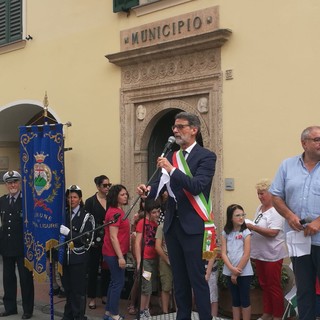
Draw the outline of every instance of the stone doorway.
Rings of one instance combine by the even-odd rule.
[[[174,121],[174,115],[180,111],[192,112],[198,115],[201,122],[202,142],[203,146],[215,152],[218,158],[212,191],[212,197],[215,215],[215,221],[220,233],[223,188],[222,169],[222,107],[221,102],[222,92],[221,47],[231,34],[229,30],[219,29],[208,33],[158,45],[154,48],[142,48],[114,54],[106,56],[110,62],[121,67],[120,111],[121,131],[121,181],[128,189],[134,199],[136,187],[141,182],[146,183],[155,166],[156,157],[160,155],[164,145],[168,138],[172,134],[171,127]]]

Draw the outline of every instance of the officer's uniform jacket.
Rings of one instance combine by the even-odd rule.
[[[70,229],[70,233],[65,239],[66,241],[72,238],[74,238],[85,232],[90,230],[90,224],[88,219],[85,224],[82,232],[80,232],[84,220],[87,213],[83,207],[74,215],[71,223],[73,227],[70,227],[70,214],[71,213],[67,212],[66,217],[66,221],[65,225]],[[82,238],[78,238],[78,239],[73,241],[74,246],[75,250],[71,250],[69,245],[65,245],[65,249],[64,264],[71,264],[86,263],[88,256],[88,252],[83,249],[84,243]],[[82,247],[79,252],[77,249]]]
[[[23,256],[24,254],[23,224],[22,203],[22,193],[20,192],[14,204],[10,205],[10,195],[5,195],[0,198],[0,216],[1,220],[0,237],[0,251],[3,256]]]

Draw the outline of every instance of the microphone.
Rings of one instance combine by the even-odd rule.
[[[163,157],[167,155],[167,154],[171,149],[176,140],[174,136],[170,136],[168,139],[168,140],[161,155],[159,156],[162,157]]]
[[[168,139],[168,140],[160,157],[166,157],[173,145],[176,141],[175,137],[174,136],[170,136]],[[139,195],[127,211],[122,219],[123,221],[128,218],[129,215],[132,210],[138,201],[141,197],[140,195]],[[153,173],[146,184],[146,186],[148,186],[158,172],[158,167]]]
[[[114,222],[116,222],[119,218],[121,214],[120,213],[116,213],[113,217]]]
[[[304,224],[311,223],[313,221],[311,217],[307,216],[306,218],[299,220],[299,223],[302,225],[306,225]]]

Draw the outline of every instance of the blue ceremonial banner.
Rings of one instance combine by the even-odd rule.
[[[34,273],[34,277],[39,281],[45,281],[47,276],[46,269],[47,251],[54,246],[58,244],[59,234],[59,228],[62,223],[65,209],[65,187],[64,154],[63,124],[47,124],[49,125],[20,127],[20,156],[22,183],[24,234],[25,266]]]

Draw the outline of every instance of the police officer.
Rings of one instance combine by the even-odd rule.
[[[28,319],[32,317],[34,305],[34,286],[32,273],[24,265],[24,244],[23,225],[22,204],[21,183],[21,175],[16,171],[10,171],[4,174],[3,179],[7,188],[9,193],[0,198],[1,236],[0,242],[1,244],[1,252],[3,259],[3,278],[4,294],[3,301],[5,310],[0,313],[0,317],[5,317],[13,314],[17,314],[17,280],[15,267],[17,265],[20,281],[23,312],[22,319]]]
[[[88,318],[85,316],[86,298],[86,272],[89,246],[85,245],[89,242],[86,236],[76,239],[63,247],[64,255],[62,282],[66,296],[66,304],[64,309],[63,320],[84,320]],[[94,220],[93,216],[85,211],[82,199],[82,191],[78,186],[73,185],[66,191],[67,205],[66,220],[65,225],[60,225],[60,234],[65,237],[66,242],[67,241],[80,236],[81,234],[91,230],[94,228]]]

